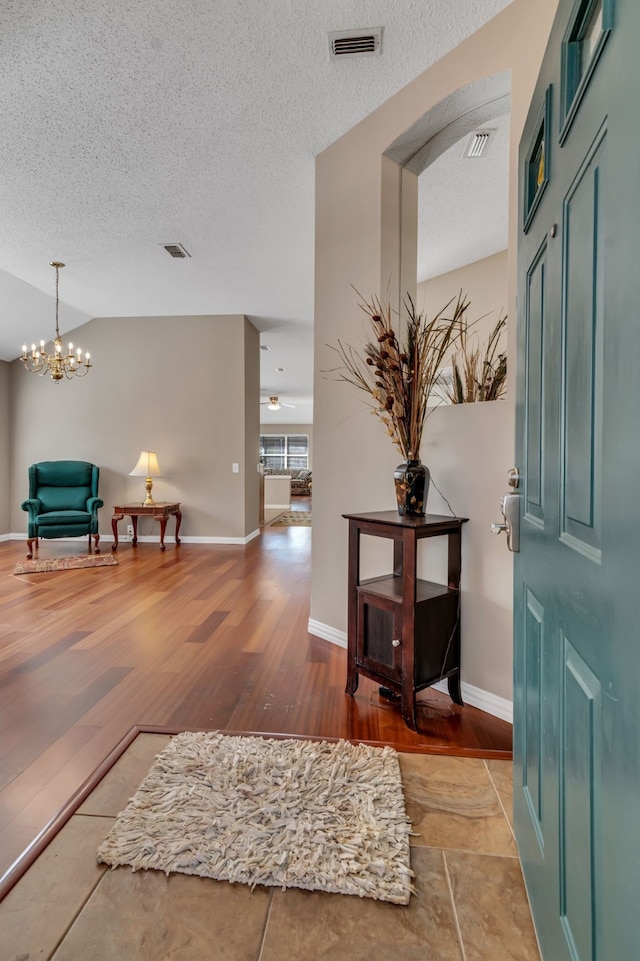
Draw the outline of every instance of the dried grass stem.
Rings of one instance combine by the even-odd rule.
[[[429,397],[438,380],[438,374],[449,351],[461,337],[466,325],[465,315],[469,302],[461,292],[430,320],[417,312],[410,296],[405,302],[406,321],[399,323],[397,333],[392,320],[392,308],[375,297],[368,301],[357,290],[360,306],[370,319],[372,336],[361,352],[338,340],[337,346],[329,346],[338,354],[339,366],[331,371],[338,380],[351,384],[370,396],[372,412],[384,423],[388,435],[406,460],[419,459],[420,450]],[[451,318],[443,316],[453,303],[454,307]]]

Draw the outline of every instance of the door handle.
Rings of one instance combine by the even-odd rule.
[[[520,548],[520,495],[517,491],[520,477],[517,468],[512,468],[508,473],[509,483],[511,491],[502,495],[500,503],[500,509],[505,523],[499,522],[490,524],[490,529],[493,533],[499,534],[505,530],[507,537],[507,547],[512,552],[519,552]]]

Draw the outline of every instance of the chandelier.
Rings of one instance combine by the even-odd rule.
[[[44,376],[48,373],[56,383],[64,378],[71,379],[75,376],[84,376],[92,366],[89,352],[85,353],[83,361],[82,356],[82,350],[78,348],[74,351],[73,344],[69,343],[69,354],[63,354],[63,346],[59,331],[58,319],[59,309],[59,270],[66,265],[60,262],[51,262],[50,265],[56,269],[56,296],[55,319],[56,335],[54,340],[50,343],[51,349],[47,352],[45,341],[41,339],[39,350],[34,343],[28,353],[26,343],[22,345],[22,351],[21,360],[28,371]]]

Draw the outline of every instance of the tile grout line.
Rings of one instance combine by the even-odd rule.
[[[453,888],[446,858],[446,853],[443,849],[442,854],[444,871],[449,892],[450,899],[461,955],[461,961],[467,961],[465,949],[454,896]]]
[[[71,930],[80,917],[92,897],[108,872],[109,868],[105,864],[104,869],[94,885],[90,889],[88,893],[82,902],[79,908],[70,921],[60,938],[47,958],[47,961],[55,961],[55,956],[63,944]]]
[[[490,768],[489,768],[486,759],[483,762],[487,770],[491,782],[498,799],[498,801],[512,836],[516,845],[516,850],[519,851],[515,834],[512,824],[505,807],[492,775]],[[519,859],[519,853],[517,855]]]
[[[467,855],[481,855],[482,857],[508,859],[515,860],[519,860],[519,854],[511,854],[488,851],[482,849],[455,847],[444,847],[437,845],[424,845],[412,844],[412,847],[430,850],[439,850],[446,854],[446,852]]]
[[[517,855],[517,859],[519,864],[525,893],[525,897],[532,919],[534,934],[540,958],[542,958],[542,952],[537,928],[533,920],[533,915],[529,895],[529,891],[524,876],[521,859],[519,853],[519,849],[517,840],[514,829],[508,816],[501,797],[489,768],[485,759],[485,764],[502,808],[516,845]]]
[[[269,923],[273,905],[273,901],[275,892],[273,888],[270,891],[270,897],[265,919],[260,943],[257,956],[255,961],[262,961],[263,953],[266,940],[267,929]]]

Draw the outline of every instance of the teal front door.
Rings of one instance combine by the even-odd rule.
[[[517,839],[544,961],[634,961],[640,957],[640,362],[640,0],[561,0],[520,147],[517,416],[516,450],[521,474],[521,550],[515,557],[514,801]]]

